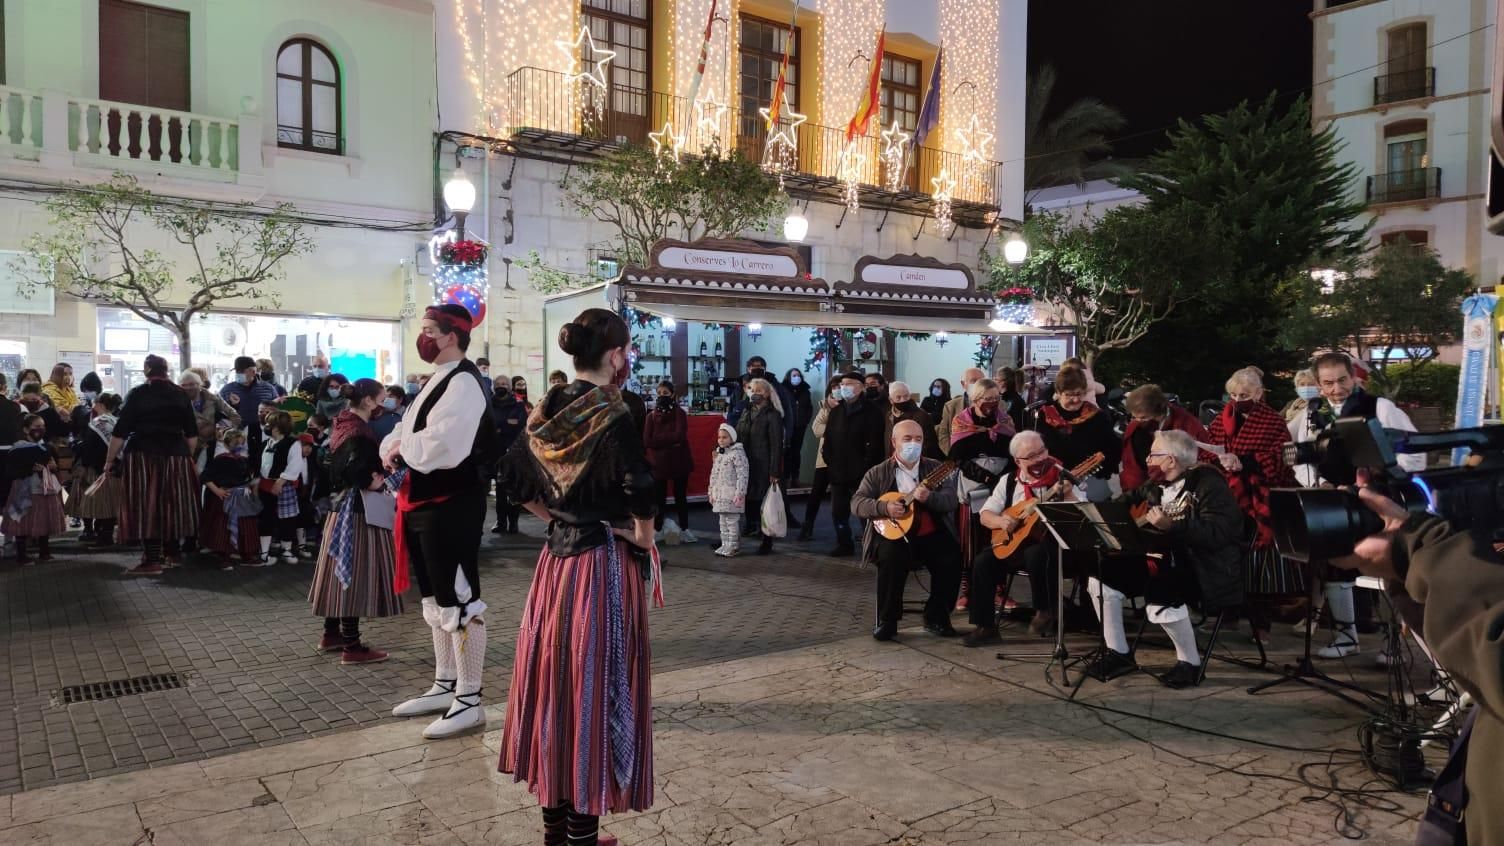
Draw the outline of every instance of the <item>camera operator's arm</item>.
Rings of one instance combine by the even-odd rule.
[[[1441,665],[1454,675],[1494,714],[1504,713],[1504,561],[1476,535],[1455,530],[1443,520],[1434,518],[1413,522],[1397,504],[1370,489],[1358,492],[1366,505],[1385,520],[1385,531],[1359,541],[1353,556],[1331,561],[1335,565],[1385,579],[1424,606],[1422,632]]]
[[[1433,519],[1401,531],[1392,543],[1395,571],[1403,578],[1406,592],[1424,607],[1423,635],[1443,667],[1456,676],[1495,714],[1504,713],[1504,562],[1474,534],[1454,530],[1443,520]]]

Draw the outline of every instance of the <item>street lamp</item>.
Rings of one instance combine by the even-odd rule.
[[[1005,259],[1010,265],[1018,265],[1024,263],[1028,256],[1028,245],[1021,233],[1015,231],[1009,235],[1004,244],[1003,251]]]
[[[476,189],[461,166],[456,168],[453,174],[443,187],[443,198],[448,209],[455,218],[460,241],[464,239],[465,225],[466,218],[473,208],[476,200]]]
[[[949,339],[948,333],[942,330],[937,333],[935,339],[938,346],[942,348],[948,343]]]
[[[800,209],[794,208],[789,213],[785,219],[783,229],[785,240],[792,242],[802,242],[808,233],[809,222]]]
[[[759,341],[763,328],[761,323],[752,323],[747,326],[747,331],[754,342]]]

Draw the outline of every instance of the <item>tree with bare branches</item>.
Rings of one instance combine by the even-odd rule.
[[[44,202],[51,216],[49,228],[30,237],[25,244],[27,259],[14,267],[27,289],[45,285],[80,299],[127,308],[145,320],[172,332],[179,341],[181,367],[190,366],[192,321],[226,300],[249,300],[257,308],[278,304],[280,298],[272,284],[283,277],[286,259],[310,252],[314,244],[303,223],[292,217],[293,208],[285,203],[266,213],[247,204],[207,206],[157,196],[139,185],[134,177],[117,173],[110,181],[97,185],[70,185]],[[152,229],[181,247],[182,259],[140,242],[152,237]]]

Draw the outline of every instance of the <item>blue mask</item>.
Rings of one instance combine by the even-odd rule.
[[[1315,399],[1320,395],[1320,390],[1318,386],[1296,386],[1296,394],[1302,399],[1308,401]]]
[[[847,385],[840,385],[839,392],[842,400],[850,400],[857,396],[857,390]]]
[[[802,378],[799,374],[794,374],[789,377],[789,381],[791,385],[795,386],[799,386],[802,382]]]
[[[326,374],[325,368],[315,367],[310,369],[310,375],[316,378],[323,378]]]
[[[342,389],[336,386],[332,386],[327,389],[328,396],[332,399],[338,398]]]
[[[389,411],[394,411],[397,407],[397,400],[392,397],[388,397],[383,400],[382,407]]]
[[[906,464],[912,464],[920,459],[923,444],[915,442],[908,442],[901,445],[899,449],[899,458]]]
[[[417,382],[407,382],[405,385],[405,389],[408,394],[415,394],[419,392],[420,386]]]
[[[943,394],[942,388],[938,387],[932,387],[930,390],[930,395],[935,398],[940,398]]]
[[[240,385],[249,385],[251,382],[253,377],[249,374],[245,373],[237,374],[237,380]]]

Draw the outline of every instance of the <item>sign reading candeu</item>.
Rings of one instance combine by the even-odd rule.
[[[967,290],[971,285],[971,279],[964,270],[948,267],[924,267],[876,263],[861,266],[859,280],[864,283],[913,287]]]

